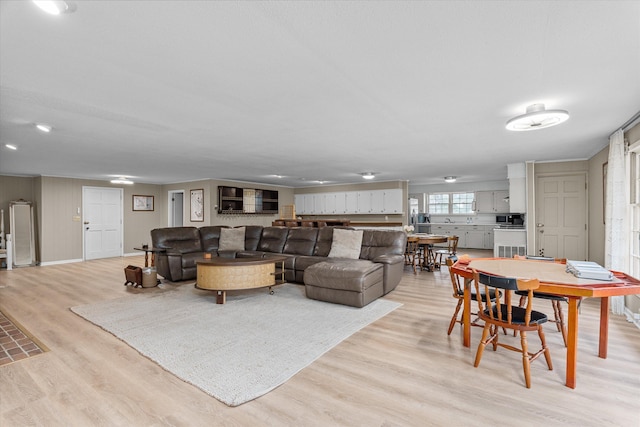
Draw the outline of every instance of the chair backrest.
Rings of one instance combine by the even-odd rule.
[[[511,300],[513,291],[528,291],[527,305],[524,317],[525,326],[528,326],[531,319],[531,315],[533,294],[533,290],[539,288],[539,283],[538,279],[530,279],[526,280],[490,275],[473,270],[474,283],[477,295],[483,297],[477,297],[478,305],[478,312],[481,317],[487,317],[492,320],[502,322],[507,326],[512,323],[512,316],[513,308]],[[495,300],[492,302],[490,288],[498,288],[503,292],[495,292]]]
[[[454,255],[447,258],[446,263],[449,268],[450,277],[453,289],[453,296],[458,299],[462,298],[464,290],[459,276],[454,273],[452,267],[458,259],[458,257]]]
[[[449,253],[454,254],[456,254],[459,238],[459,236],[450,236],[448,239],[448,249]]]
[[[406,253],[411,254],[415,253],[417,251],[418,247],[419,238],[414,236],[408,236],[407,238]]]

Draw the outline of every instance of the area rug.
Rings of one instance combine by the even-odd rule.
[[[270,296],[266,289],[230,293],[224,305],[215,304],[215,294],[186,285],[162,292],[142,293],[108,301],[70,308],[73,312],[111,333],[176,376],[230,406],[236,406],[261,396],[282,384],[345,339],[369,324],[398,308],[401,304],[380,298],[361,309],[312,300],[305,297],[304,286],[285,284],[274,288],[274,294]]]

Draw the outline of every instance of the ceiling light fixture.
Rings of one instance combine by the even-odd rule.
[[[110,182],[113,184],[122,184],[131,185],[134,183],[125,177],[119,177],[121,178],[111,180]]]
[[[457,177],[455,176],[447,176],[445,177],[444,178],[445,182],[450,183],[456,182]]]
[[[569,119],[569,113],[564,110],[546,110],[544,104],[532,104],[526,108],[526,114],[515,117],[509,120],[506,124],[506,129],[513,131],[523,131],[543,129],[557,125],[562,123]]]
[[[45,133],[49,133],[52,129],[52,127],[48,125],[44,124],[36,124],[36,128],[41,131]]]
[[[370,180],[375,178],[375,174],[372,172],[364,172],[366,173],[361,173],[363,179],[365,179]]]
[[[17,146],[16,146],[12,144],[5,144],[5,147],[12,150],[17,150]]]
[[[63,1],[49,0],[33,0],[33,3],[37,5],[41,9],[47,13],[53,15],[59,15],[62,13],[71,13],[75,11],[76,7],[75,3]]]

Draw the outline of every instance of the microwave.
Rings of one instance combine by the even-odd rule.
[[[507,223],[507,216],[505,215],[497,215],[496,218],[496,223]]]

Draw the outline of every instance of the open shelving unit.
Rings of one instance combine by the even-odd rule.
[[[220,186],[218,188],[218,214],[279,214],[278,197],[278,191],[261,189]]]

